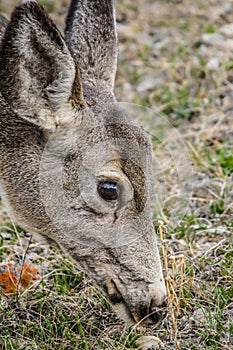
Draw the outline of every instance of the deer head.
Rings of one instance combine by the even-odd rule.
[[[22,0],[15,9],[7,26],[5,20],[0,20],[2,37],[0,56],[0,178],[1,196],[12,217],[24,228],[47,236],[59,244],[77,263],[108,295],[118,315],[129,322],[135,322],[152,313],[155,321],[159,316],[159,307],[165,301],[166,293],[150,208],[150,197],[153,185],[151,144],[145,132],[135,124],[116,101],[113,91],[117,57],[117,43],[113,0],[73,0],[70,5],[64,38],[48,16],[42,6],[35,0]]]

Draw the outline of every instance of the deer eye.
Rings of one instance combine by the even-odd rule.
[[[100,181],[98,185],[98,192],[101,197],[105,200],[109,201],[113,201],[117,199],[119,194],[118,191],[119,191],[117,182],[113,181]]]

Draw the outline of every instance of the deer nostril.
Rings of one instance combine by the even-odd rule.
[[[166,305],[165,301],[161,306],[153,306],[153,301],[152,299],[151,304],[149,307],[144,305],[144,306],[139,307],[137,315],[137,320],[142,320],[140,321],[144,322],[149,325],[154,325],[158,323],[165,317],[166,313]]]
[[[149,318],[149,322],[155,324],[159,323],[163,318],[163,313],[159,311],[158,312],[154,312],[150,314]]]
[[[124,302],[123,297],[114,293],[115,294],[110,294],[109,297],[110,302],[115,305],[116,304],[122,303]]]
[[[150,323],[156,324],[163,320],[165,317],[167,313],[167,305],[165,301],[160,307],[153,307],[151,304],[150,310],[150,314],[149,319]]]
[[[138,312],[139,318],[140,320],[144,319],[148,314],[148,307],[146,306],[140,306],[138,311],[140,312]]]

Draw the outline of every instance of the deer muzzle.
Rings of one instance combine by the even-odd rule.
[[[166,313],[166,289],[163,280],[159,280],[154,283],[148,283],[144,281],[135,281],[128,284],[123,284],[118,278],[113,280],[109,280],[105,288],[114,309],[118,316],[130,324],[141,322],[149,324],[153,323],[154,324],[158,323]]]

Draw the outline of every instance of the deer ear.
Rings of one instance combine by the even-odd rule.
[[[5,17],[0,14],[0,39],[1,39],[4,33],[8,23],[8,21]]]
[[[68,14],[66,22],[66,28],[65,32],[66,36],[66,40],[75,57],[79,63],[82,79],[84,83],[95,86],[101,85],[109,90],[113,92],[114,83],[117,64],[117,40],[116,25],[114,5],[114,0],[71,0]]]
[[[79,70],[62,36],[46,13],[43,7],[35,0],[22,0],[20,4],[15,9],[4,34],[0,51],[0,92],[15,113],[35,124],[47,129],[50,129],[59,124],[67,123],[71,118],[74,118],[74,109],[82,105],[82,91]]]

